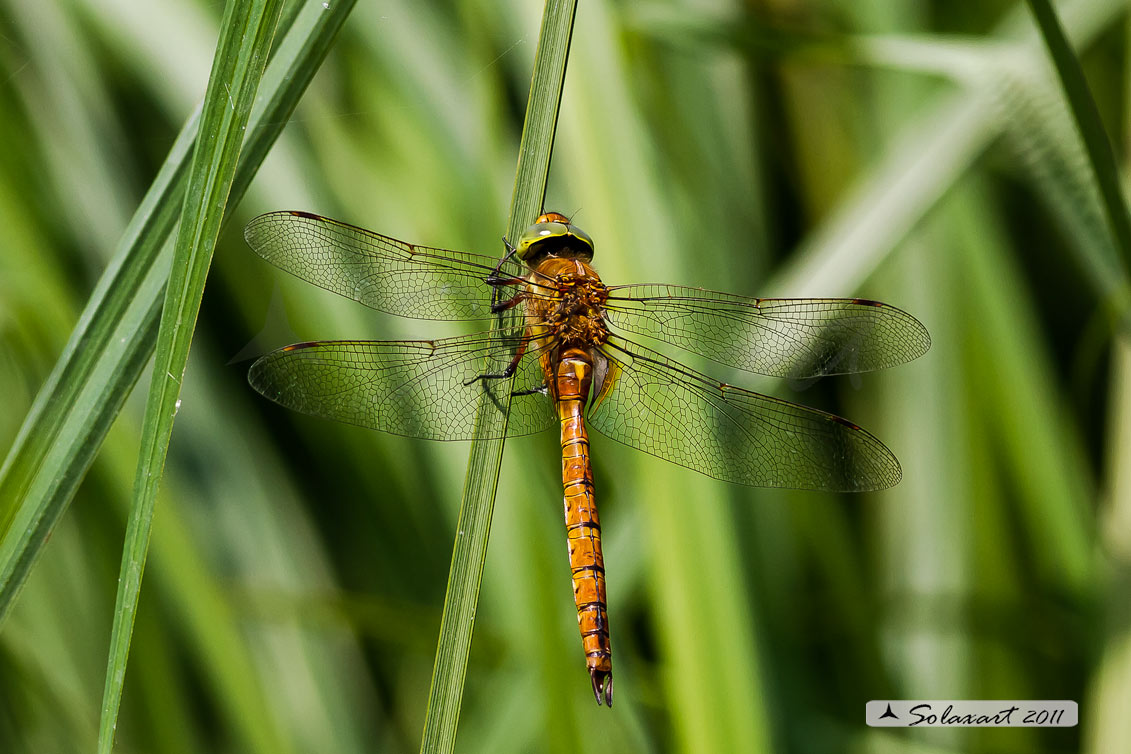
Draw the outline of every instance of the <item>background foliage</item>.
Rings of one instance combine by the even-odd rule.
[[[936,345],[923,359],[885,374],[777,386],[708,366],[709,373],[841,413],[878,433],[904,462],[905,481],[885,494],[842,496],[733,488],[595,438],[596,480],[606,534],[617,695],[612,712],[594,706],[579,647],[561,522],[559,464],[551,434],[510,443],[506,451],[458,742],[459,751],[1118,751],[1130,749],[1131,661],[1124,606],[1131,546],[1131,405],[1119,325],[1124,284],[1071,121],[1023,3],[586,2],[579,8],[547,206],[569,213],[598,241],[597,265],[607,282],[670,281],[752,295],[864,295],[905,307],[928,325]],[[295,339],[453,335],[455,327],[380,316],[275,272],[245,249],[239,227],[256,212],[285,207],[320,212],[409,240],[490,254],[499,252],[538,24],[537,4],[507,0],[361,3],[216,250],[158,507],[118,735],[120,751],[412,751],[419,740],[467,450],[311,420],[266,403],[245,386],[246,358]],[[177,0],[16,2],[0,4],[0,448],[9,445],[128,219],[205,86],[221,5]],[[67,752],[92,749],[143,404],[139,393],[122,414],[0,634],[0,752]],[[863,702],[879,697],[1079,699],[1083,725],[1073,730],[876,731],[862,726]],[[1059,7],[1121,160],[1126,152],[1127,17],[1124,4],[1082,0]]]

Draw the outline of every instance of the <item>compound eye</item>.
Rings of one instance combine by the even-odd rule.
[[[588,233],[575,226],[569,226],[572,235],[576,238],[579,243],[574,246],[577,251],[582,252],[582,247],[584,247],[584,253],[579,254],[588,260],[592,260],[594,254],[595,248],[594,242]]]
[[[570,226],[566,223],[549,220],[537,223],[528,227],[519,238],[515,248],[518,256],[524,261],[536,256],[538,249],[553,239],[561,239],[572,235]]]
[[[593,259],[594,245],[592,238],[580,228],[570,224],[569,218],[557,212],[547,212],[539,216],[537,222],[526,229],[520,237],[515,247],[517,256],[525,262],[531,262],[544,254],[573,257],[589,261]]]

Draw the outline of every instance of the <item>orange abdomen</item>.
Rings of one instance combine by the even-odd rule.
[[[600,526],[595,499],[588,442],[582,411],[589,393],[591,365],[588,355],[578,349],[569,349],[558,363],[555,378],[555,393],[561,428],[565,517],[574,594],[580,630],[588,668],[598,703],[612,704],[611,650],[606,602],[605,575],[601,547]]]

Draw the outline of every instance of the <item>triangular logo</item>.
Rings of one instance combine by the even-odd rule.
[[[898,716],[896,716],[892,710],[890,703],[888,703],[885,713],[882,714],[879,719],[892,719],[899,720]]]

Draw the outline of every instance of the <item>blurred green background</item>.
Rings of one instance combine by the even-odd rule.
[[[810,386],[775,385],[707,366],[709,373],[847,416],[878,434],[902,460],[905,480],[887,492],[852,496],[732,487],[594,437],[595,473],[605,535],[617,697],[612,711],[594,706],[577,634],[563,531],[557,438],[551,432],[507,445],[457,745],[459,752],[1118,752],[1131,750],[1131,650],[1127,627],[1131,567],[1131,361],[1115,314],[1124,283],[1074,130],[1023,3],[788,0],[645,2],[582,0],[578,14],[546,207],[568,213],[597,240],[596,265],[607,283],[669,281],[757,296],[868,296],[900,306],[926,323],[935,343],[925,358],[882,374],[827,379]],[[316,211],[410,241],[495,255],[500,252],[542,4],[515,0],[361,2],[219,244],[205,296],[160,499],[117,738],[119,752],[405,752],[418,748],[468,448],[404,439],[291,414],[257,396],[244,381],[249,358],[291,341],[325,338],[396,338],[458,334],[458,326],[387,318],[276,272],[244,246],[241,225],[271,208]],[[136,205],[205,86],[223,4],[174,0],[3,0],[0,24],[0,449],[9,446]],[[139,390],[124,410],[0,634],[0,752],[43,754],[92,750],[144,398]],[[863,725],[864,702],[873,698],[1078,699],[1082,725],[1072,729],[872,730]],[[1128,136],[1129,32],[1126,3],[1081,0],[1059,6],[1121,160]]]

